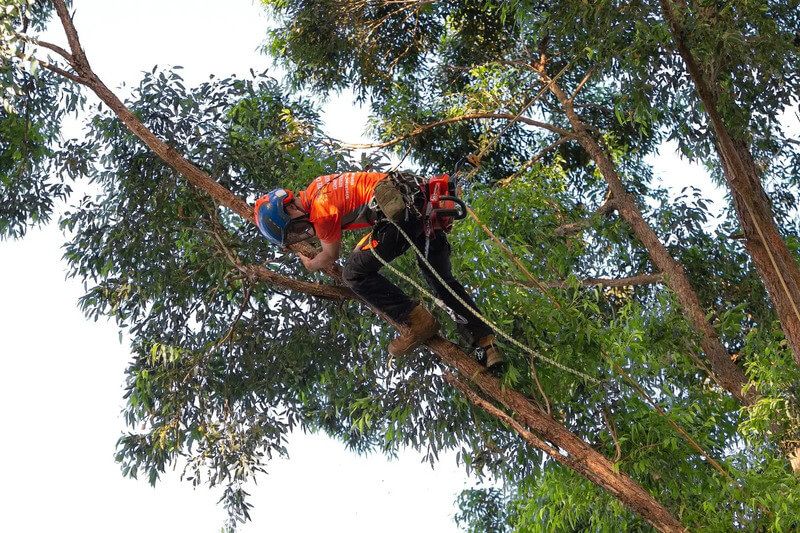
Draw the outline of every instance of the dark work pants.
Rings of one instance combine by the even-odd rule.
[[[343,272],[343,280],[360,298],[381,311],[398,323],[405,323],[410,313],[418,303],[378,272],[384,267],[368,247],[373,246],[375,252],[388,263],[406,252],[411,245],[392,223],[384,220],[378,222],[369,236],[359,244],[346,261]],[[458,315],[467,321],[458,327],[459,331],[471,345],[493,331],[454,298],[450,291],[445,288],[421,260],[417,257],[419,267],[423,276],[435,295],[439,298]],[[477,306],[465,289],[453,276],[450,258],[451,248],[444,232],[438,230],[430,242],[427,260],[453,291],[470,306],[477,310]],[[420,220],[411,218],[399,224],[424,255],[426,245],[423,225]]]

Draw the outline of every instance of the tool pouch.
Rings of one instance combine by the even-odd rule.
[[[378,206],[386,217],[396,222],[400,222],[405,218],[406,204],[404,193],[398,187],[398,185],[392,177],[387,177],[376,184],[374,188],[374,198]]]

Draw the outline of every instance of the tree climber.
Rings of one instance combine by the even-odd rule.
[[[439,329],[438,321],[421,303],[412,299],[378,272],[384,265],[375,254],[388,263],[407,251],[410,245],[398,228],[402,228],[419,250],[424,250],[428,261],[453,292],[476,311],[477,306],[462,285],[453,277],[450,258],[451,247],[445,234],[452,225],[452,220],[431,215],[431,199],[436,200],[438,192],[431,194],[430,184],[448,177],[425,179],[405,173],[349,172],[318,177],[304,190],[295,195],[289,190],[279,188],[260,198],[255,204],[255,217],[260,231],[271,243],[284,247],[314,237],[319,238],[322,250],[313,258],[298,254],[309,272],[331,267],[339,257],[342,231],[374,226],[371,232],[360,241],[347,259],[343,271],[343,281],[357,295],[401,326],[401,334],[389,344],[388,351],[393,357],[405,354],[436,334]],[[458,331],[471,345],[485,352],[487,368],[498,367],[503,361],[503,356],[496,344],[492,329],[457,300],[418,256],[418,264],[423,276],[436,295],[452,310],[458,324]]]

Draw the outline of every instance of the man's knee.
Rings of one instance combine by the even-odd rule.
[[[380,265],[376,265],[374,259],[369,252],[357,250],[349,256],[344,265],[342,273],[342,279],[344,284],[351,289],[357,287],[376,273],[380,269]]]
[[[362,271],[356,266],[352,256],[345,262],[342,272],[342,281],[347,287],[351,288],[355,285],[357,285],[359,280],[363,279],[364,275]]]

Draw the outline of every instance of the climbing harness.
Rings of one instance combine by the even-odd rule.
[[[430,241],[434,238],[437,230],[450,233],[453,228],[454,221],[465,218],[470,211],[463,200],[458,197],[457,179],[460,172],[458,168],[452,177],[447,173],[427,179],[415,175],[400,173],[392,173],[386,178],[397,190],[401,191],[406,203],[405,217],[416,216],[422,220],[425,233],[425,251],[421,251],[398,223],[402,219],[393,213],[391,217],[385,216],[385,221],[392,224],[408,243],[420,260],[442,285],[461,305],[494,331],[498,335],[524,352],[578,377],[589,383],[599,385],[604,382],[585,373],[567,366],[542,354],[517,340],[468,303],[450,287],[428,260]],[[451,316],[458,323],[466,323],[465,319],[454,312],[441,300],[414,280],[394,267],[377,253],[374,246],[367,247],[378,261],[398,276],[408,282]],[[478,165],[476,159],[467,158],[467,162],[474,166]],[[382,195],[388,196],[385,191],[380,191]],[[410,185],[416,184],[416,188]]]

